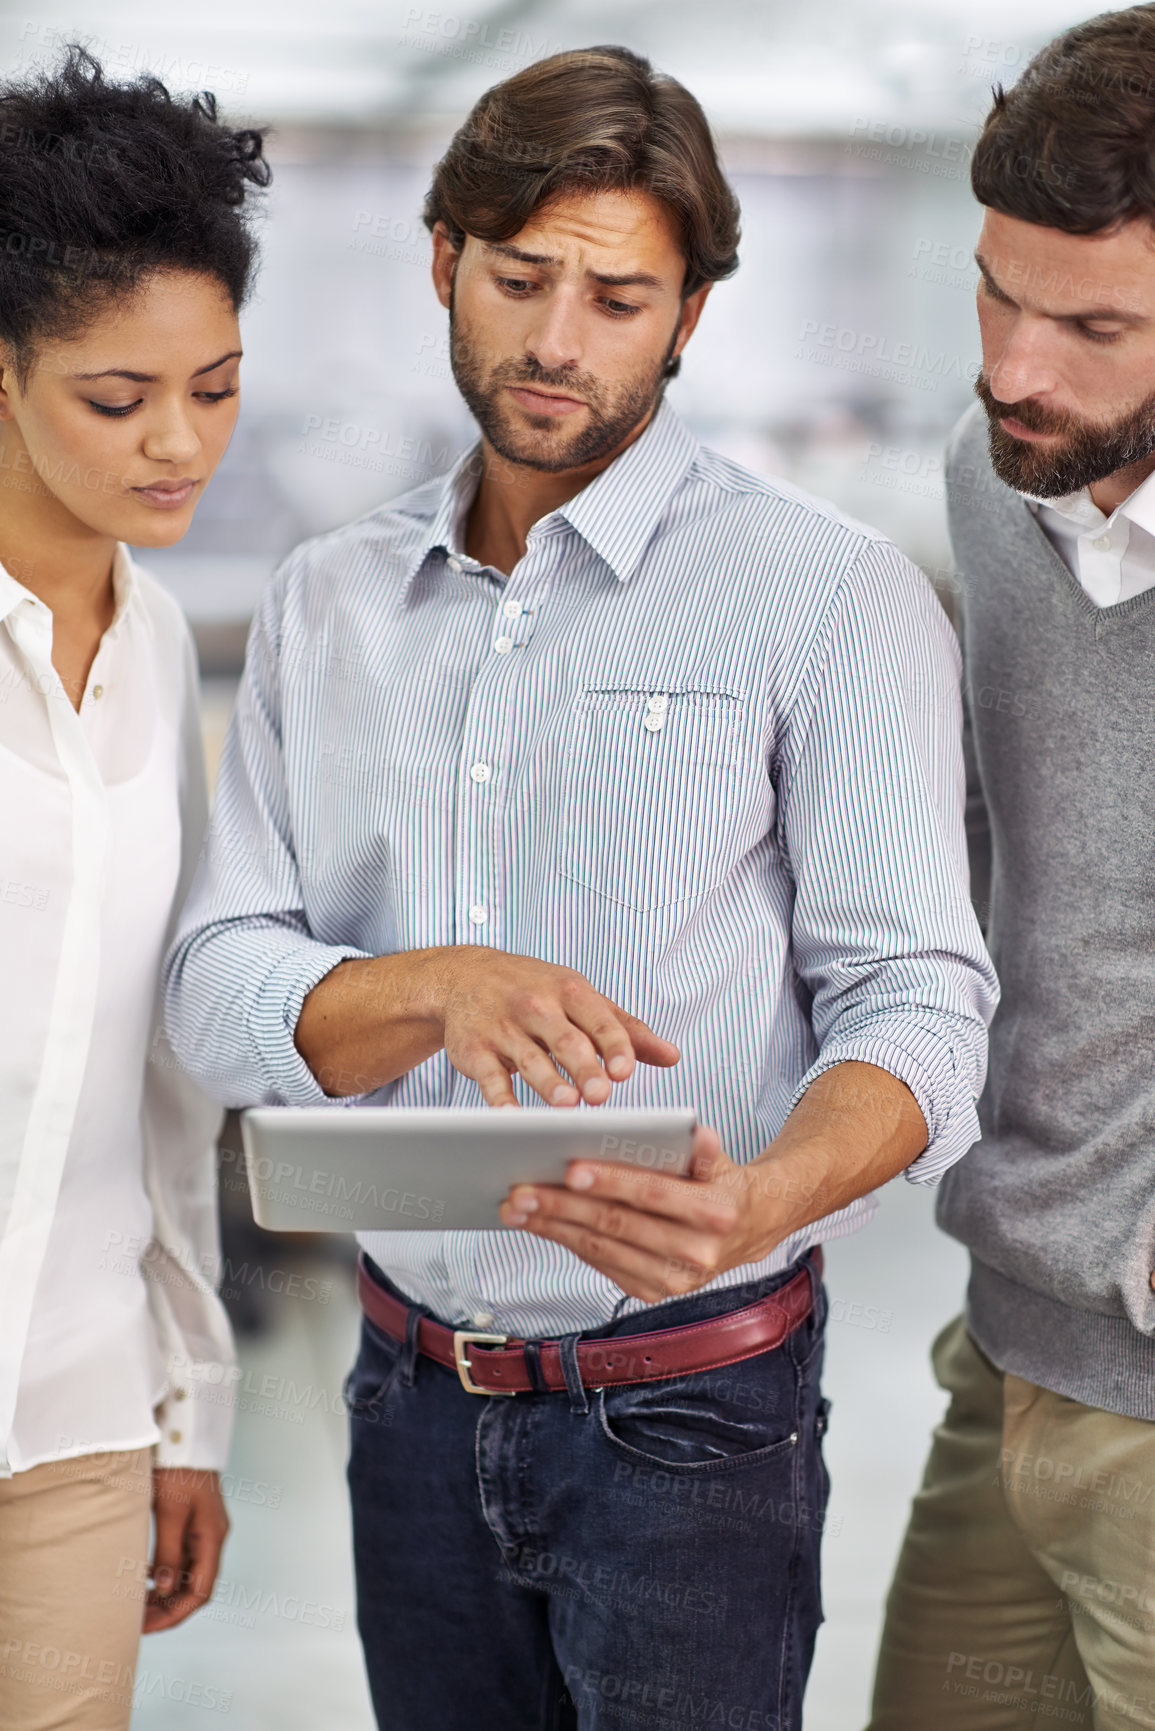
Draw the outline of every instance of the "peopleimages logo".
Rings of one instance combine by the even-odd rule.
[[[677,1151],[646,1143],[639,1143],[633,1139],[607,1135],[602,1138],[601,1152],[609,1157],[618,1154],[636,1165],[656,1170],[666,1170],[680,1166],[681,1157]]]
[[[248,1162],[249,1180],[262,1186],[265,1196],[313,1212],[326,1212],[332,1203],[334,1213],[346,1218],[350,1207],[364,1205],[381,1211],[437,1223],[443,1216],[444,1200],[359,1180],[352,1182],[339,1175],[315,1171],[306,1176],[302,1168],[286,1161],[274,1161],[268,1157],[257,1157]]]
[[[932,350],[923,344],[910,341],[893,341],[884,334],[807,319],[801,328],[801,343],[811,342],[844,355],[907,368],[938,378],[970,379],[974,370],[963,357],[944,350]]]
[[[1130,1695],[1109,1685],[1100,1691],[1091,1684],[996,1659],[954,1651],[949,1654],[942,1690],[994,1704],[1014,1707],[1041,1718],[1046,1716],[1086,1726],[1091,1723],[1089,1715],[1095,1709],[1106,1705],[1114,1714],[1138,1724],[1150,1723],[1155,1699]]]

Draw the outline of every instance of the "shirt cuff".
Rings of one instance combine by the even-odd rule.
[[[293,1041],[304,998],[327,974],[346,959],[372,960],[368,953],[353,948],[307,943],[282,956],[265,978],[257,992],[248,1018],[248,1033],[270,1093],[282,1104],[301,1106],[333,1103],[303,1060]]]
[[[885,1029],[873,1033],[865,1027],[859,1034],[827,1042],[795,1092],[791,1109],[819,1074],[849,1060],[873,1064],[900,1079],[914,1094],[929,1131],[927,1147],[904,1171],[909,1182],[933,1185],[981,1138],[975,1094],[964,1074],[975,1067],[974,1055],[965,1052],[961,1059],[955,1041],[950,1038],[950,1024],[957,1021],[968,1033],[971,1025],[963,1019],[937,1014],[934,1027],[922,1018],[910,1018],[900,1030],[891,1016]]]
[[[157,1467],[222,1472],[227,1463],[235,1410],[237,1372],[235,1366],[185,1358],[171,1370],[169,1389],[154,1414],[160,1431],[156,1460]]]

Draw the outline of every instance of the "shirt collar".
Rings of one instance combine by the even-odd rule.
[[[1070,523],[1081,533],[1121,516],[1155,537],[1155,470],[1107,517],[1095,506],[1088,489],[1053,498],[1040,498],[1023,492],[1022,497],[1035,509],[1048,508]]]
[[[151,626],[147,612],[142,603],[138,573],[126,546],[118,542],[113,553],[112,578],[114,597],[114,614],[106,635],[117,635],[123,618],[130,612],[142,618]],[[30,603],[34,611],[46,606],[42,600],[0,564],[0,623],[4,622],[22,603]]]
[[[646,430],[590,484],[558,511],[602,558],[621,582],[627,581],[636,568],[676,488],[683,479],[700,446],[672,407],[663,400]]]
[[[1152,472],[1128,497],[1118,509],[1136,525],[1151,535],[1155,535],[1155,472]]]
[[[151,615],[143,600],[138,570],[125,544],[118,542],[114,555],[112,574],[114,593],[114,616],[106,635],[118,634],[123,619],[130,614],[143,621],[151,633],[153,624]]]
[[[626,582],[633,573],[669,501],[697,453],[699,444],[674,410],[663,400],[643,433],[593,481],[551,515],[565,520],[608,565],[620,582]],[[401,593],[406,593],[429,552],[439,547],[457,554],[463,550],[464,518],[478,486],[480,444],[465,453],[443,479],[434,515],[404,577]]]
[[[465,515],[476,491],[480,470],[480,443],[476,443],[465,452],[441,480],[436,493],[436,508],[426,531],[417,544],[403,573],[400,592],[404,600],[430,552],[440,548],[450,553],[460,551]]]

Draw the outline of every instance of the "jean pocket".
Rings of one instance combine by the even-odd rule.
[[[401,1343],[377,1328],[367,1317],[363,1317],[359,1354],[343,1385],[343,1395],[349,1415],[373,1418],[379,1414],[380,1404],[387,1393],[400,1362]]]
[[[627,1458],[675,1473],[711,1474],[768,1462],[789,1455],[799,1442],[793,1370],[779,1349],[759,1357],[687,1377],[599,1390],[596,1411],[603,1436],[617,1452]]]
[[[559,865],[561,876],[631,911],[644,912],[695,899],[718,885],[750,842],[734,822],[734,798],[741,774],[745,709],[742,694],[725,690],[606,687],[583,691],[576,705],[566,753],[566,800]]]

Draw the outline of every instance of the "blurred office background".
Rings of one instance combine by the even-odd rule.
[[[700,437],[755,469],[784,475],[888,531],[951,599],[941,471],[943,439],[969,398],[977,358],[972,251],[979,222],[967,179],[971,144],[996,79],[1012,83],[1040,43],[1083,14],[1043,0],[815,0],[805,8],[779,0],[464,0],[447,8],[389,0],[216,0],[162,9],[140,0],[2,0],[0,61],[8,74],[55,57],[65,40],[86,42],[114,75],[152,70],[177,90],[210,87],[235,122],[270,124],[275,180],[267,201],[258,292],[244,317],[243,407],[237,435],[184,543],[147,561],[189,611],[201,651],[209,763],[219,754],[253,607],[276,562],[300,539],[346,520],[446,467],[472,433],[448,371],[445,318],[428,283],[429,243],[419,215],[432,164],[478,93],[524,64],[561,48],[622,41],[687,83],[710,113],[744,210],[741,271],[715,291],[670,396]],[[241,1333],[245,1373],[228,1494],[234,1530],[214,1602],[187,1627],[145,1643],[134,1728],[181,1731],[225,1710],[244,1731],[371,1731],[357,1644],[342,1476],[345,1440],[339,1388],[356,1340],[348,1241],[274,1238],[251,1225],[235,1131],[221,1149],[227,1295]],[[962,1301],[965,1257],[932,1226],[928,1195],[896,1181],[871,1228],[829,1254],[832,1509],[825,1550],[827,1616],[807,1704],[806,1731],[851,1731],[864,1720],[884,1591],[939,1401],[925,1361],[931,1337]]]

